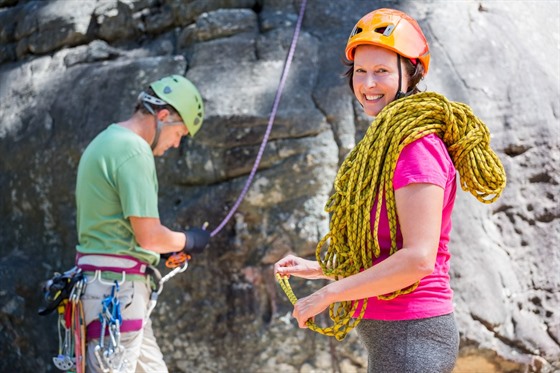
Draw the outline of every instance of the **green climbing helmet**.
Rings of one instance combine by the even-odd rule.
[[[194,84],[184,77],[179,75],[171,75],[151,83],[150,86],[158,97],[174,108],[178,113],[185,124],[192,138],[202,126],[204,115],[204,108],[202,98]]]

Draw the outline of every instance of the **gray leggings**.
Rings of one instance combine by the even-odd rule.
[[[459,347],[459,336],[453,313],[447,315],[422,319],[397,321],[361,320],[356,329],[361,340],[368,352],[368,373],[448,373],[452,371],[456,361]]]

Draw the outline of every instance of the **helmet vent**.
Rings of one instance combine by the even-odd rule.
[[[383,35],[384,36],[390,36],[395,27],[394,25],[388,25],[388,26],[376,28],[374,31]]]
[[[350,38],[362,32],[364,30],[361,28],[356,26],[356,28],[355,26],[351,33]]]

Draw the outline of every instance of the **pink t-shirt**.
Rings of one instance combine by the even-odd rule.
[[[406,146],[402,151],[398,160],[393,181],[393,186],[395,190],[412,183],[427,183],[437,185],[444,189],[444,195],[441,232],[434,272],[423,278],[416,289],[412,293],[401,295],[391,300],[381,300],[376,297],[369,298],[364,318],[380,320],[406,320],[439,316],[453,312],[452,291],[450,287],[448,242],[452,226],[451,218],[456,192],[456,171],[445,146],[441,139],[434,134],[430,134]],[[390,235],[385,201],[383,201],[379,227],[379,242],[381,249],[381,254],[379,258],[374,259],[374,265],[389,257]],[[402,248],[402,236],[397,223],[397,247]],[[371,211],[371,224],[373,232],[375,212],[375,205]]]

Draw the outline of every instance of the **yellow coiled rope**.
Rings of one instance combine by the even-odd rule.
[[[443,140],[459,174],[462,189],[471,193],[482,203],[492,203],[501,195],[506,183],[506,175],[500,160],[490,147],[490,134],[485,124],[474,115],[470,107],[461,103],[448,101],[444,96],[431,92],[424,92],[394,101],[382,110],[368,129],[364,137],[349,154],[339,169],[334,185],[335,191],[326,204],[325,211],[331,213],[330,230],[317,245],[316,256],[325,275],[338,279],[350,276],[372,266],[372,253],[379,258],[378,228],[383,197],[386,201],[391,239],[390,255],[397,251],[396,238],[396,214],[395,199],[392,181],[399,154],[405,146],[424,136],[434,133]],[[323,329],[309,320],[307,326],[312,330],[342,340],[362,319],[367,303],[366,298],[361,305],[358,318],[354,318],[359,303],[355,301],[335,303],[330,306],[329,313],[334,325]],[[292,303],[298,301],[287,279],[277,275],[278,281]],[[379,298],[389,300],[401,294],[410,293],[417,287],[418,283]],[[370,213],[375,199],[377,203],[373,235],[370,224]],[[323,257],[323,248],[328,242],[328,247]]]

